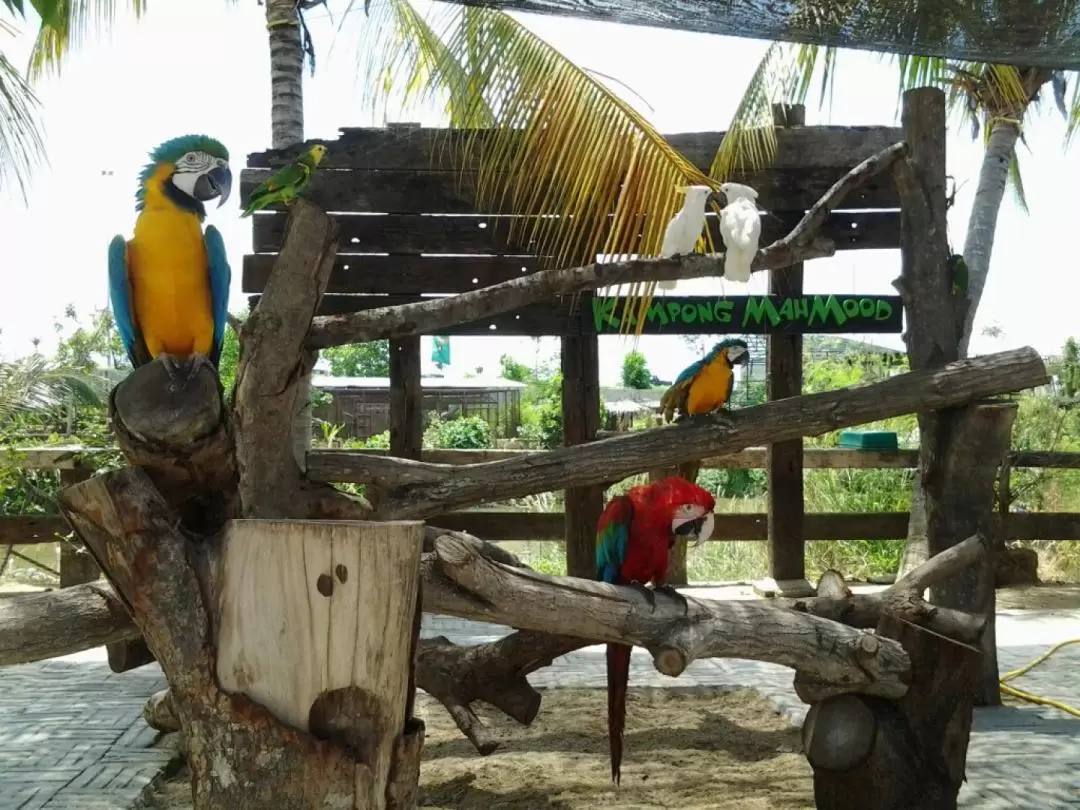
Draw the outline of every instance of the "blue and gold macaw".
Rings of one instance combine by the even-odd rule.
[[[749,357],[748,345],[740,339],[727,339],[718,343],[702,358],[683,370],[675,381],[663,394],[660,405],[665,421],[669,422],[674,419],[676,410],[680,411],[679,422],[686,417],[710,413],[724,408],[730,399],[734,384],[734,366],[746,362]],[[679,467],[679,475],[692,482],[696,481],[701,462],[689,462]]]
[[[137,217],[132,239],[126,241],[122,235],[115,236],[109,246],[109,293],[117,327],[134,368],[161,358],[174,382],[188,379],[202,362],[209,362],[216,368],[221,351],[226,321],[231,272],[222,236],[215,226],[201,227],[206,215],[205,203],[218,197],[218,208],[229,198],[232,182],[228,150],[218,141],[203,135],[187,135],[164,142],[151,153],[150,161],[140,174],[136,198]]]

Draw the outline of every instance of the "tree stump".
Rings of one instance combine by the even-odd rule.
[[[191,539],[180,530],[177,516],[141,469],[126,469],[92,479],[62,492],[61,508],[100,563],[164,671],[170,685],[172,707],[184,733],[196,810],[240,810],[273,807],[285,810],[331,807],[395,810],[414,806],[424,726],[405,717],[410,639],[424,529],[420,522],[233,521],[219,537]]]

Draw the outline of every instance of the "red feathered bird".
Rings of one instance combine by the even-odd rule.
[[[708,491],[679,477],[673,476],[648,485],[633,487],[624,495],[613,498],[607,505],[598,523],[596,554],[596,580],[614,584],[644,586],[651,582],[657,589],[672,590],[665,585],[671,549],[678,535],[693,540],[705,540],[712,534],[715,500]],[[606,652],[608,692],[608,724],[612,779],[619,784],[631,646],[608,643]]]

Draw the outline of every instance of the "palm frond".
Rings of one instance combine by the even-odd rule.
[[[0,191],[13,185],[17,186],[24,201],[27,200],[31,174],[44,157],[45,151],[43,130],[38,102],[32,89],[16,67],[0,52]],[[0,36],[13,36],[18,32],[11,26],[0,19]]]
[[[53,407],[68,401],[81,405],[100,406],[104,397],[102,381],[77,371],[53,364],[38,353],[28,357],[8,362],[0,362],[0,425],[20,413]]]
[[[59,76],[63,60],[69,51],[80,46],[88,39],[99,39],[110,30],[117,17],[119,2],[115,0],[41,0],[35,4],[42,20],[29,61],[28,75],[32,82],[51,72]],[[146,11],[147,0],[124,0],[123,5],[138,18]]]
[[[1065,142],[1066,146],[1070,145],[1080,125],[1080,74],[1072,73],[1069,78],[1072,80],[1072,89],[1071,96],[1067,105],[1067,121],[1065,137]]]
[[[465,131],[454,138],[464,153],[477,159],[477,204],[481,209],[517,215],[511,222],[510,239],[526,242],[546,263],[560,265],[594,261],[597,256],[656,255],[667,221],[681,205],[677,187],[688,184],[718,185],[676,150],[627,102],[509,15],[487,7],[453,7],[441,15],[436,41],[417,35],[409,0],[383,0],[379,11],[373,1],[371,27],[387,28],[372,34],[378,47],[369,52],[368,73],[389,78],[377,97],[388,99],[390,87],[403,88],[406,97],[425,98],[444,93],[454,111],[451,120]],[[651,296],[652,284],[633,288],[629,294]]]
[[[767,166],[775,159],[776,139],[772,105],[778,102],[802,103],[809,89],[820,52],[816,46],[799,47],[777,42],[770,45],[755,69],[710,167],[710,176],[717,180],[727,179],[733,172],[758,170]],[[832,74],[832,59],[827,61],[830,67],[822,86],[822,97]]]
[[[1030,213],[1027,200],[1018,156],[1014,150],[1008,169],[1007,181],[1009,187],[1012,192],[1014,201],[1022,211],[1026,214]]]

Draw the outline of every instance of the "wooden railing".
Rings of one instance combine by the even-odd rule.
[[[433,517],[430,523],[468,532],[492,541],[563,540],[565,526],[562,512],[521,512],[481,508]],[[908,512],[880,513],[807,513],[804,525],[805,541],[883,540],[903,540],[907,535]],[[917,466],[918,451],[877,452],[840,449],[808,448],[804,451],[804,469],[909,469]],[[1003,516],[1006,538],[1021,540],[1080,540],[1080,513],[1030,512],[1009,512]],[[5,461],[38,470],[59,470],[68,482],[85,475],[95,451],[75,446],[63,446],[13,451]],[[69,530],[62,516],[36,516],[0,517],[0,559],[5,547],[50,542]],[[712,541],[761,541],[767,538],[767,515],[761,512],[717,514]],[[460,465],[513,458],[540,451],[510,450],[426,450],[423,454],[424,461]],[[1080,469],[1080,453],[1064,452],[1014,451],[1007,460],[1011,468]],[[766,465],[766,448],[754,447],[733,454],[705,459],[702,468],[723,469],[763,469]],[[338,452],[333,450],[312,450],[311,457],[325,457]],[[68,565],[83,562],[77,554]],[[369,450],[372,455],[384,455],[387,451]],[[61,576],[64,581],[64,563],[61,559]]]

